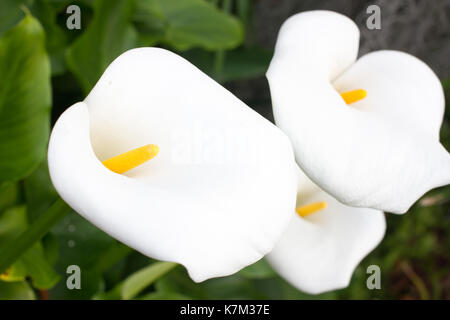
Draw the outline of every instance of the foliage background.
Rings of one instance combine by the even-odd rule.
[[[397,49],[410,52],[428,63],[442,80],[446,91],[448,109],[450,96],[450,1],[402,0],[387,1],[237,0],[208,1],[204,0],[92,0],[1,0],[0,8],[0,250],[35,221],[57,197],[49,179],[45,156],[50,126],[66,108],[84,98],[109,63],[124,50],[139,46],[161,46],[181,54],[215,79],[264,116],[272,120],[269,91],[264,75],[271,57],[277,33],[282,22],[291,15],[303,10],[326,9],[342,12],[354,19],[362,32],[361,53],[379,49]],[[315,296],[299,292],[275,274],[264,259],[232,276],[209,280],[199,284],[193,283],[183,268],[155,262],[119,243],[72,211],[4,273],[0,275],[0,299],[101,299],[105,298],[172,299],[252,299],[366,299],[450,299],[450,206],[450,186],[427,193],[405,216],[387,215],[388,230],[384,242],[359,265],[348,288]],[[364,27],[367,5],[376,3],[382,8],[382,30],[370,31]],[[65,283],[67,265],[78,264],[82,271],[82,290],[68,290]],[[372,264],[380,265],[382,272],[382,290],[366,289],[366,267]],[[67,30],[66,25],[66,7],[75,3],[81,8],[82,30]],[[441,134],[442,143],[450,150],[450,110],[447,110]]]

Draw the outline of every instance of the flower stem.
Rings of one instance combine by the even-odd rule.
[[[215,52],[214,61],[214,66],[215,80],[219,82],[223,81],[222,80],[222,75],[225,62],[226,58],[226,51],[224,50],[219,50]],[[226,13],[230,13],[232,8],[232,1],[230,0],[223,0],[222,7],[222,11]]]
[[[31,224],[29,228],[12,240],[4,244],[0,250],[0,274],[4,272],[9,267],[48,232],[54,225],[68,213],[71,209],[62,199],[58,199],[43,213]]]
[[[170,262],[161,261],[150,264],[150,265],[139,270],[129,276],[124,280],[116,285],[114,288],[107,292],[94,296],[94,299],[109,300],[117,300],[122,299],[127,300],[135,298],[140,293],[149,286],[178,266],[178,263]]]

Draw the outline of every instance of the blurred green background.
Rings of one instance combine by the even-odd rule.
[[[214,1],[198,0],[90,0],[78,1],[56,0],[1,0],[0,8],[0,252],[19,234],[30,226],[57,198],[48,176],[45,155],[51,125],[66,108],[85,97],[110,62],[127,49],[142,46],[159,46],[177,52],[229,89],[251,107],[272,121],[269,90],[264,75],[271,58],[277,33],[282,22],[291,15],[304,10],[327,9],[344,13],[356,21],[361,29],[361,53],[379,49],[399,49],[414,54],[429,64],[442,80],[446,92],[448,109],[450,101],[450,1],[402,0],[393,1],[231,0]],[[359,265],[348,288],[315,296],[300,292],[278,277],[266,262],[262,260],[232,276],[209,280],[199,284],[193,283],[183,268],[155,262],[119,243],[72,211],[0,276],[0,299],[103,299],[107,298],[168,299],[450,299],[450,291],[450,186],[428,192],[405,216],[387,214],[387,233],[383,243]],[[369,4],[379,4],[382,15],[382,30],[369,30],[365,27],[366,9]],[[380,265],[382,274],[382,290],[368,290],[366,286],[366,268],[372,264]],[[79,265],[82,272],[81,290],[68,290],[66,286],[66,268],[70,265]],[[66,10],[72,3],[81,9],[81,29],[70,30],[65,26],[69,15]],[[442,143],[450,150],[450,110],[447,110],[441,133]]]

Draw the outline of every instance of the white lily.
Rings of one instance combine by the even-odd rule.
[[[298,207],[290,224],[270,254],[266,256],[268,261],[280,275],[299,290],[312,294],[316,294],[347,287],[355,269],[362,259],[380,243],[384,235],[386,227],[384,213],[374,209],[350,207],[342,204],[322,190],[309,179],[299,169],[299,188]]]
[[[312,11],[294,15],[283,24],[279,33],[274,56],[267,74],[269,81],[276,124],[291,138],[297,162],[306,174],[323,189],[340,201],[351,206],[367,207],[403,214],[421,196],[430,189],[450,183],[450,155],[439,142],[439,133],[444,111],[444,95],[440,81],[428,66],[411,55],[396,51],[378,51],[365,55],[356,61],[359,42],[359,30],[355,23],[343,15],[327,11]]]
[[[55,187],[61,196],[75,211],[112,236],[148,256],[161,260],[178,262],[185,266],[193,280],[200,281],[213,277],[229,275],[256,261],[270,251],[288,224],[295,206],[296,190],[295,161],[290,141],[281,131],[187,61],[171,52],[155,48],[141,48],[127,51],[111,64],[85,100],[70,107],[61,115],[52,132],[48,154],[50,174]]]

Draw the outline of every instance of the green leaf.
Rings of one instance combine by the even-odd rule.
[[[0,184],[0,215],[1,215],[3,211],[19,203],[20,197],[19,184],[17,183],[6,182],[2,184]]]
[[[60,255],[57,262],[57,269],[61,272],[65,272],[68,265],[73,264],[79,265],[81,269],[87,269],[92,267],[97,261],[116,241],[104,232],[93,225],[75,212],[70,212],[52,229],[51,233],[56,236],[60,250]]]
[[[30,221],[33,221],[44,212],[58,199],[58,195],[51,182],[46,159],[44,159],[36,170],[24,180],[25,198]]]
[[[181,290],[180,286],[177,285],[175,281],[168,276],[161,278],[154,282],[155,291],[141,296],[137,299],[144,300],[188,300],[193,299],[192,297],[180,292]]]
[[[57,239],[52,233],[47,233],[42,240],[42,244],[44,249],[44,253],[47,261],[52,265],[56,263],[59,253],[59,245]]]
[[[23,5],[27,5],[32,1],[26,0],[2,0],[0,3],[0,37],[8,30],[17,24],[24,16],[24,10],[20,7]]]
[[[123,299],[130,299],[136,296],[143,290],[150,285],[156,280],[177,266],[177,264],[170,262],[157,262],[149,266],[136,272],[127,278],[123,283],[121,287],[121,295]]]
[[[106,68],[115,58],[128,49],[135,47],[137,40],[137,35],[135,30],[131,23],[132,15],[134,11],[134,1],[120,0],[111,1],[103,0],[97,0],[94,4],[94,17],[84,34],[73,43],[68,52],[67,59],[68,66],[78,79],[85,93],[88,93],[98,80]]]
[[[25,277],[31,277],[33,286],[39,289],[47,289],[51,288],[60,280],[60,276],[54,271],[51,265],[47,262],[42,245],[38,243],[26,252],[13,266],[13,270],[16,264],[21,264],[23,265],[19,268],[23,268],[26,272]]]
[[[261,298],[259,297],[255,297],[253,292],[249,288],[251,281],[240,276],[235,274],[231,276],[211,279],[196,285],[200,286],[203,291],[203,296],[208,299],[250,299]]]
[[[23,281],[26,277],[31,277],[34,287],[41,289],[46,289],[50,288],[57,283],[59,279],[59,275],[55,273],[50,265],[46,260],[43,248],[40,242],[38,242],[28,250],[10,267],[6,271],[0,275],[0,279],[4,281]],[[0,241],[5,244],[5,239],[11,238],[26,230],[28,224],[27,221],[26,206],[20,206],[7,210],[0,219]]]
[[[66,274],[67,267],[70,265],[78,265],[82,271],[81,282],[82,290],[67,290],[65,282],[61,282],[50,291],[50,296],[56,296],[65,299],[91,299],[101,288],[102,280],[102,274],[117,257],[115,254],[110,252],[110,248],[117,244],[115,240],[83,218],[75,212],[70,212],[52,229],[51,234],[55,236],[57,240],[59,249],[59,255],[54,268],[61,274]],[[126,250],[119,249],[118,257]]]
[[[11,237],[5,241],[0,242],[0,273],[3,272],[15,262],[28,250],[45,236],[54,224],[60,220],[71,208],[63,201],[59,199],[43,214],[30,225],[27,229],[22,232],[19,232],[17,236]],[[4,218],[3,214],[2,218]]]
[[[25,206],[16,206],[5,211],[0,218],[0,243],[5,243],[7,239],[15,236],[27,228],[27,219],[26,210]]]
[[[269,278],[275,276],[276,274],[265,259],[262,259],[257,262],[241,270],[240,273],[242,276],[251,279],[260,279]]]
[[[156,291],[158,292],[153,292],[148,294],[138,298],[140,299],[138,300],[190,300],[193,299],[183,294],[178,293],[174,292],[162,292]]]
[[[63,8],[60,8],[61,4],[56,4],[49,0],[40,0],[38,1],[34,1],[31,7],[32,14],[41,22],[46,34],[46,44],[47,50],[50,56],[52,76],[61,74],[66,70],[65,59],[65,51],[69,41],[69,33],[56,23],[58,10],[65,9],[62,2]],[[70,4],[64,4],[67,6]]]
[[[213,5],[203,0],[144,0],[138,2],[138,8],[135,18],[137,25],[142,32],[152,32],[160,36],[162,42],[171,46],[178,50],[185,50],[196,47],[204,48],[208,50],[231,49],[242,43],[243,39],[243,28],[240,22],[232,16],[220,11]]]
[[[33,171],[45,155],[49,132],[49,124],[51,100],[50,73],[49,61],[45,50],[44,33],[38,21],[28,14],[20,24],[6,33],[0,40],[0,77],[3,81],[0,90],[0,181],[17,180],[23,178]]]
[[[26,281],[18,282],[4,282],[0,281],[0,300],[32,300],[36,299],[34,292]]]
[[[111,245],[107,250],[105,250],[96,262],[92,269],[97,270],[100,274],[106,271],[130,254],[133,250],[129,247],[121,243],[117,242]]]

